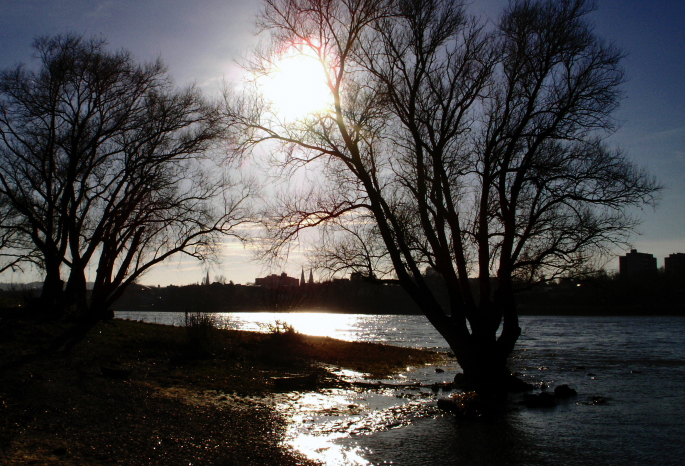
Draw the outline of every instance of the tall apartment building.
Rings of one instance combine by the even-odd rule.
[[[665,258],[665,269],[666,273],[670,274],[679,275],[685,275],[685,253],[674,253]]]
[[[634,249],[632,249],[628,254],[619,257],[619,269],[621,277],[637,277],[657,273],[657,259],[651,254],[645,253],[641,253]]]

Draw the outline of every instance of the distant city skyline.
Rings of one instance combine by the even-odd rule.
[[[51,2],[35,0],[16,1],[0,0],[0,42],[0,70],[22,62],[30,64],[32,40],[37,36],[71,32],[107,38],[111,49],[128,48],[140,62],[162,57],[179,86],[194,82],[210,97],[218,97],[223,82],[239,83],[242,71],[235,61],[246,55],[256,43],[254,20],[260,2],[204,0],[189,3],[178,0],[137,2],[125,0],[119,2],[74,0]],[[627,55],[623,63],[626,70],[625,99],[616,116],[622,127],[607,142],[625,150],[628,157],[657,177],[665,187],[658,211],[635,212],[645,220],[640,230],[644,235],[632,237],[632,248],[655,255],[661,268],[667,255],[685,252],[685,91],[685,31],[681,24],[685,14],[685,1],[597,0],[598,10],[591,15],[597,33],[625,50]],[[208,270],[212,276],[222,275],[237,283],[253,282],[254,278],[284,271],[293,276],[299,276],[300,269],[305,265],[304,250],[295,250],[284,267],[269,267],[252,261],[251,252],[238,243],[227,242],[215,264],[205,264],[181,256],[151,270],[139,282],[149,285],[189,284],[201,282]],[[496,20],[507,0],[472,1],[469,12]],[[22,282],[38,280],[36,271],[26,275],[5,273],[0,278],[2,282]],[[618,258],[606,265],[609,270],[618,270]],[[630,250],[616,250],[617,256]]]

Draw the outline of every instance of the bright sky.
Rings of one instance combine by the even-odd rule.
[[[217,95],[223,81],[236,82],[241,76],[235,61],[247,53],[255,41],[254,17],[260,3],[253,0],[102,0],[0,0],[0,69],[30,60],[30,44],[35,36],[70,32],[101,36],[107,39],[111,47],[129,49],[140,62],[162,56],[177,84],[197,83],[208,95]],[[642,234],[632,240],[638,251],[655,254],[661,267],[667,254],[685,251],[685,28],[681,27],[685,16],[685,3],[681,0],[598,0],[599,10],[593,14],[597,32],[618,45],[629,54],[624,62],[628,80],[624,88],[626,97],[617,116],[624,124],[611,141],[626,151],[632,159],[655,175],[666,187],[659,210],[643,212]],[[210,267],[211,276],[223,275],[237,283],[251,282],[257,276],[273,272],[250,260],[250,254],[238,244],[229,244],[219,264]],[[159,267],[142,278],[141,283],[153,285],[183,284],[199,282],[205,274],[207,265],[176,258],[167,267]],[[472,13],[495,19],[508,0],[472,0]],[[288,273],[299,277],[300,268],[297,254],[286,269]],[[1,276],[0,281],[31,281],[37,277]],[[615,260],[609,267],[618,268]]]

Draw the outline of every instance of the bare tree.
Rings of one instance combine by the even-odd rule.
[[[148,269],[177,252],[202,258],[214,251],[220,236],[236,233],[235,228],[245,219],[244,202],[249,190],[232,191],[235,186],[225,175],[224,166],[211,157],[225,134],[216,109],[207,103],[196,89],[175,90],[161,61],[138,65],[127,51],[108,52],[103,40],[86,40],[76,35],[37,39],[34,43],[40,67],[35,73],[21,66],[2,72],[0,83],[0,193],[20,219],[12,224],[39,250],[46,276],[42,295],[46,304],[73,303],[95,317],[115,300],[125,287]],[[98,263],[91,305],[86,302],[86,267]],[[70,269],[65,297],[62,292],[61,267]]]
[[[307,255],[308,261],[312,267],[331,277],[338,275],[355,274],[364,277],[379,279],[392,275],[393,269],[388,257],[387,250],[379,234],[374,219],[355,216],[353,223],[344,217],[329,221],[321,228],[318,241],[313,244]]]
[[[594,5],[584,0],[513,1],[491,32],[465,13],[464,2],[453,0],[348,1],[266,0],[260,23],[277,44],[251,63],[258,73],[266,73],[281,52],[294,45],[320,58],[335,103],[331,109],[285,125],[260,97],[244,96],[229,103],[229,117],[242,134],[244,151],[271,140],[279,143],[274,159],[280,168],[317,170],[323,180],[316,196],[282,202],[271,214],[271,253],[277,254],[304,229],[332,222],[345,227],[370,217],[385,249],[381,255],[392,267],[402,285],[454,351],[468,381],[479,389],[505,389],[512,379],[505,363],[521,332],[514,300],[515,287],[582,272],[587,261],[623,242],[638,222],[629,215],[630,207],[654,203],[659,184],[602,141],[614,130],[611,114],[620,101],[621,52],[597,36],[586,18]],[[420,271],[428,264],[446,281],[450,305],[442,306]],[[356,261],[356,254],[330,256]],[[477,291],[472,290],[469,277],[477,277]]]
[[[180,149],[168,140],[151,153],[142,154],[142,161],[139,169],[119,181],[125,185],[118,197],[113,196],[109,198],[113,213],[105,218],[101,245],[97,252],[97,270],[90,305],[91,310],[97,312],[107,310],[121,295],[125,288],[155,265],[178,253],[204,261],[210,260],[218,253],[224,237],[243,238],[239,227],[251,220],[246,204],[253,190],[249,184],[232,181],[221,168],[205,157],[195,161],[196,156],[186,148]],[[166,133],[167,137],[181,135],[177,130]]]
[[[0,196],[0,274],[6,271],[23,271],[25,266],[36,265],[40,265],[40,256],[35,248],[22,234],[22,229],[20,225],[22,220],[10,203],[4,197]]]

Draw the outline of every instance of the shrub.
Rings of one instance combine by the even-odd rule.
[[[294,335],[297,333],[292,325],[282,321],[277,320],[272,324],[268,324],[268,330],[271,335]]]
[[[295,330],[293,326],[281,321],[276,320],[274,323],[267,326],[268,334],[267,343],[264,349],[263,357],[273,362],[282,363],[290,363],[302,356],[306,351],[306,346],[304,340],[303,335]]]
[[[213,347],[214,334],[217,328],[216,315],[199,312],[189,312],[185,311],[184,325],[186,329],[186,338],[187,336],[186,346],[188,354],[191,358],[205,357],[211,354]]]

